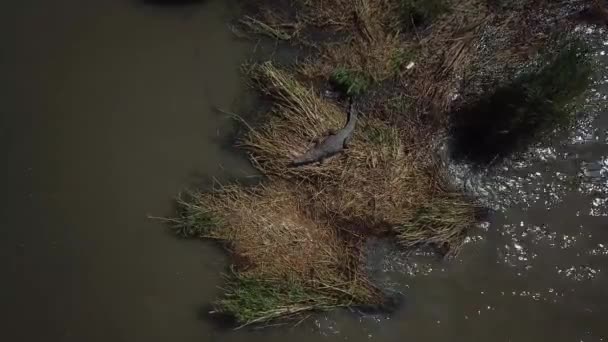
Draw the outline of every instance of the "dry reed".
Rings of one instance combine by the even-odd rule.
[[[222,241],[228,248],[236,261],[233,274],[229,276],[226,295],[216,303],[215,312],[225,312],[235,315],[241,325],[264,322],[278,317],[287,318],[305,311],[378,303],[382,300],[379,292],[367,279],[360,266],[361,252],[359,246],[351,241],[345,241],[339,236],[338,231],[323,221],[313,220],[305,214],[302,199],[289,183],[274,182],[270,184],[248,188],[237,186],[221,186],[213,191],[194,195],[189,199],[180,203],[182,209],[180,217],[174,220],[176,228],[189,235]]]

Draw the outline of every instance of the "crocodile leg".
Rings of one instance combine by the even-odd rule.
[[[335,133],[337,132],[333,129],[329,129],[321,136],[316,137],[313,141],[314,146],[316,146],[322,142],[326,137],[337,134]]]
[[[349,147],[349,145],[352,139],[352,136],[348,136],[343,142],[343,149],[348,149]]]

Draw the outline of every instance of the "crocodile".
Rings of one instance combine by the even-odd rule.
[[[315,140],[315,145],[302,155],[294,159],[291,164],[293,166],[300,166],[317,162],[322,163],[327,159],[344,151],[348,146],[355,128],[357,118],[357,114],[351,97],[349,103],[349,107],[347,123],[342,129],[335,131],[330,130],[324,139],[320,137]]]

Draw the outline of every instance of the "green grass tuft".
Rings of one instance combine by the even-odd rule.
[[[170,219],[170,228],[179,236],[186,238],[202,238],[211,236],[210,232],[218,227],[219,222],[215,219],[211,213],[196,204],[189,201],[180,199],[178,202],[178,216],[174,219]]]
[[[233,315],[241,326],[268,322],[277,318],[289,319],[311,310],[319,310],[323,311],[350,305],[352,301],[345,297],[330,296],[309,286],[305,287],[295,282],[287,280],[270,280],[244,276],[235,273],[226,277],[227,282],[224,288],[225,293],[223,297],[215,302],[215,312]]]
[[[350,70],[343,67],[339,67],[331,74],[330,78],[330,82],[340,91],[349,96],[357,96],[363,94],[369,87],[371,83],[371,79],[362,73]]]

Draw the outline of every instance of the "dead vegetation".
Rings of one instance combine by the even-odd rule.
[[[216,311],[236,314],[241,324],[264,322],[273,318],[294,315],[304,310],[325,309],[335,307],[379,303],[382,299],[377,289],[371,285],[360,268],[361,253],[358,244],[343,242],[337,231],[324,222],[307,217],[305,209],[306,204],[289,183],[275,182],[271,184],[248,188],[237,186],[221,186],[213,191],[194,195],[187,201],[181,201],[181,215],[175,222],[189,222],[189,227],[184,231],[193,236],[218,240],[224,243],[238,261],[229,277],[228,294],[216,303]],[[255,292],[255,287],[264,284],[264,291],[272,291],[271,297]],[[200,225],[202,219],[214,225]]]
[[[418,115],[430,115],[444,125],[445,114],[466,103],[477,100],[481,94],[512,80],[514,72],[539,56],[538,52],[547,42],[552,32],[568,30],[574,23],[562,14],[564,3],[557,3],[546,0],[535,1],[525,0],[502,1],[476,0],[459,1],[451,0],[293,0],[293,5],[297,7],[299,15],[288,19],[264,16],[276,24],[282,20],[298,27],[300,32],[323,30],[325,39],[320,44],[316,36],[299,35],[293,43],[315,48],[316,52],[303,63],[298,64],[298,74],[312,80],[328,81],[337,68],[363,75],[376,84],[393,80],[413,101],[412,111]]]
[[[294,182],[301,185],[299,192],[309,197],[309,208],[318,215],[335,223],[351,224],[368,233],[380,233],[373,230],[380,228],[390,230],[399,229],[415,218],[419,207],[433,205],[435,198],[450,190],[435,168],[432,141],[418,132],[413,123],[408,129],[395,126],[378,119],[371,113],[363,113],[347,153],[325,164],[294,168],[289,165],[293,158],[305,152],[314,138],[323,135],[327,130],[342,128],[345,117],[345,111],[295,80],[287,73],[276,68],[269,62],[252,69],[252,77],[257,80],[257,85],[273,98],[275,105],[266,124],[249,132],[242,142],[242,146],[249,150],[253,163],[265,174]],[[453,236],[437,234],[437,243],[457,246],[461,234],[472,219],[467,219],[458,229],[460,233]],[[424,243],[426,239],[402,238],[410,245]],[[444,236],[445,240],[440,242],[440,236]]]

